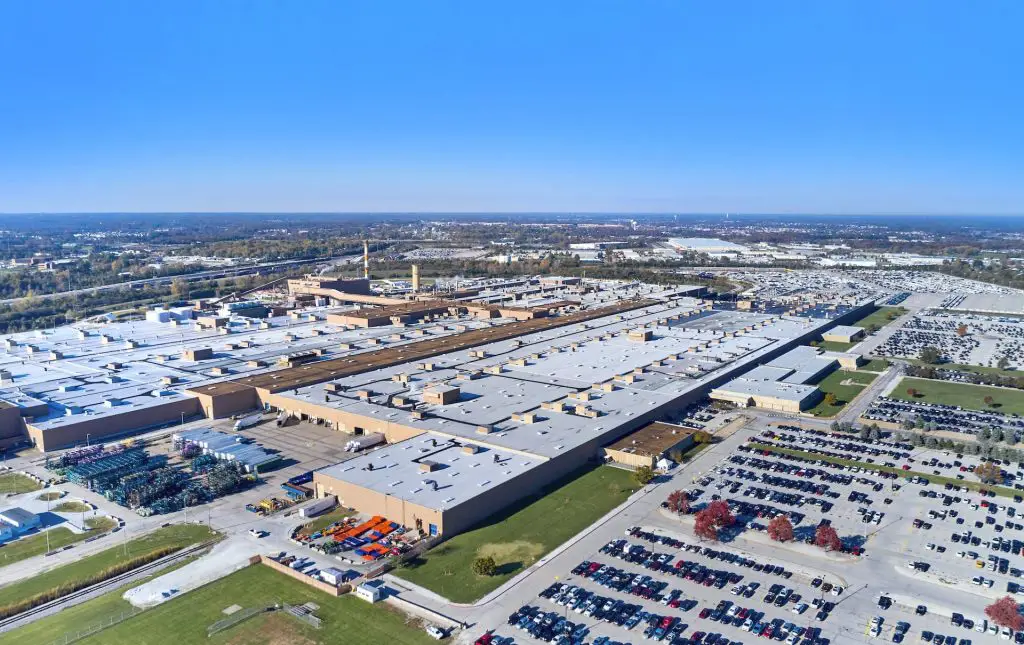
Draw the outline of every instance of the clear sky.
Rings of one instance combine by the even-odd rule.
[[[805,0],[464,1],[228,0],[0,0],[0,212],[167,211],[509,211],[882,213],[901,212],[1024,213],[1024,3],[1019,0]]]

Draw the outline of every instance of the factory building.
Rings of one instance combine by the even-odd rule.
[[[731,402],[741,407],[756,407],[793,413],[798,413],[817,404],[823,396],[815,384],[839,366],[839,362],[834,356],[813,347],[800,346],[773,360],[752,369],[712,390],[709,396],[713,399]]]
[[[865,332],[864,328],[855,326],[839,325],[827,331],[822,334],[823,340],[827,342],[834,342],[849,343],[858,341],[864,338]]]

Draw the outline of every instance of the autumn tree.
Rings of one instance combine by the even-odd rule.
[[[669,494],[667,500],[668,506],[668,510],[677,514],[688,514],[690,511],[690,507],[688,495],[685,491],[677,490]]]
[[[966,324],[962,324],[957,327],[956,331],[957,335],[961,337],[966,336],[968,332],[968,328]]]
[[[1009,596],[1005,596],[985,608],[985,613],[987,617],[1000,626],[1006,627],[1015,631],[1020,631],[1024,630],[1024,619],[1020,612],[1020,605]]]
[[[699,430],[693,434],[693,440],[695,444],[706,444],[711,442],[712,436],[707,431]]]
[[[714,540],[719,540],[719,530],[732,525],[735,520],[730,511],[727,503],[722,500],[717,500],[710,503],[695,515],[694,534],[701,539]]]
[[[906,391],[907,395],[912,398],[916,398],[918,395],[918,390],[914,388],[908,388]]]
[[[780,542],[787,542],[793,540],[794,536],[794,532],[792,524],[788,517],[783,514],[772,519],[767,526],[767,533],[771,539]]]
[[[174,280],[171,285],[171,295],[176,300],[185,300],[188,298],[189,290],[189,285],[186,280],[179,278]]]
[[[842,543],[835,529],[829,525],[820,525],[815,532],[814,544],[828,551],[836,551],[842,549]]]
[[[999,466],[991,462],[986,462],[979,465],[975,468],[974,473],[982,483],[999,483],[1002,479],[1002,472]]]
[[[824,401],[826,405],[833,406],[837,405],[837,399],[836,395],[832,392],[827,392],[824,396]]]
[[[995,402],[993,397],[990,395],[986,395],[983,400],[986,405],[990,407],[993,407]]]

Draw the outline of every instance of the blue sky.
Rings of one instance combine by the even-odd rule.
[[[165,211],[522,211],[891,213],[895,212],[1024,213],[1024,37],[1024,4],[1017,0],[974,2],[933,0],[788,2],[722,1],[515,2],[206,0],[12,2],[0,2],[0,212]]]

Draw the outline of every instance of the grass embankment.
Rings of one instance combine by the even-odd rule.
[[[1024,414],[1024,390],[994,387],[910,377],[904,377],[896,386],[889,397],[909,401],[937,403],[981,411],[993,411],[1009,414]],[[993,398],[991,407],[984,401],[987,396]],[[910,389],[916,390],[917,396],[912,396],[906,391]]]
[[[456,602],[473,602],[498,587],[617,506],[638,488],[631,472],[608,466],[601,466],[581,473],[577,472],[541,492],[490,518],[477,528],[455,536],[394,572],[399,576],[442,595]],[[492,556],[497,564],[497,573],[492,576],[479,576],[472,572],[472,561],[483,556]]]
[[[65,589],[73,590],[103,580],[98,577],[104,572],[114,571],[128,563],[136,563],[138,558],[157,553],[175,551],[195,543],[202,542],[211,538],[208,527],[194,524],[182,524],[163,528],[141,537],[81,559],[72,563],[58,567],[19,582],[0,587],[0,616],[5,608],[23,600]]]
[[[919,476],[927,479],[934,484],[944,485],[948,483],[958,486],[966,486],[973,491],[983,490],[992,491],[998,495],[1011,498],[1023,492],[1002,486],[988,485],[975,481],[962,480],[898,468],[887,467],[883,465],[869,463],[856,460],[838,458],[814,452],[803,451],[759,443],[749,443],[750,448],[783,454],[787,454],[813,460],[819,460],[846,466],[857,466],[869,470],[892,473],[908,478]]]
[[[18,494],[40,490],[42,487],[34,480],[26,476],[19,473],[7,472],[0,475],[0,494]]]
[[[381,603],[371,605],[350,595],[334,598],[264,566],[254,565],[176,598],[81,641],[85,645],[206,645],[237,644],[291,645],[379,645],[386,643],[409,645],[427,645],[434,642],[416,622],[410,623],[404,615]],[[0,636],[0,643],[49,643],[70,632],[96,624],[131,607],[121,598],[123,589],[100,597]],[[320,631],[280,612],[259,615],[208,639],[206,626],[224,618],[223,610],[234,603],[244,608],[272,604],[278,602],[298,605],[312,601],[321,607],[315,612],[324,622]]]
[[[817,383],[818,388],[822,391],[825,397],[831,392],[836,398],[834,405],[827,404],[824,398],[815,406],[809,410],[812,415],[824,417],[831,417],[836,415],[866,387],[872,383],[877,377],[875,373],[856,371],[848,371],[840,369],[834,371]]]
[[[299,535],[310,535],[325,528],[331,524],[341,521],[354,513],[341,506],[329,512],[317,517],[310,522],[302,526],[299,531]]]
[[[55,501],[61,498],[64,494],[59,491],[48,491],[39,495],[37,499],[41,501]]]
[[[86,525],[90,530],[83,533],[76,533],[65,527],[59,527],[51,529],[48,536],[43,532],[13,541],[0,546],[0,567],[9,565],[19,561],[46,553],[48,543],[51,550],[59,549],[65,546],[79,542],[112,529],[117,524],[109,518],[102,517],[86,519]]]

